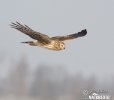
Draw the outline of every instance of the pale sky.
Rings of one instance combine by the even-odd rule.
[[[13,60],[14,58],[17,62],[21,57],[21,56],[25,55],[29,62],[32,68],[33,68],[38,65],[44,64],[45,65],[54,66],[52,67],[62,66],[66,67],[71,73],[74,72],[81,72],[87,75],[95,74],[99,77],[102,77],[114,75],[113,73],[114,69],[114,0],[0,0],[0,52],[2,53],[6,53],[5,56],[6,56],[5,61],[0,62],[1,72],[3,74],[7,73],[6,69],[10,67],[9,62]],[[38,47],[34,47],[27,45],[21,44],[20,42],[24,41],[31,40],[31,38],[16,30],[9,27],[10,22],[14,22],[17,21],[23,24],[27,24],[29,26],[33,29],[42,33],[44,33],[50,36],[54,36],[65,35],[77,32],[82,30],[83,29],[87,29],[88,34],[84,37],[64,42],[66,43],[66,50],[60,51],[49,51],[49,50]],[[3,54],[0,54],[1,58]]]

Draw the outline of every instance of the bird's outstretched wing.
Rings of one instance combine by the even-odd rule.
[[[85,29],[80,32],[69,35],[63,36],[59,36],[53,37],[50,39],[56,39],[62,41],[68,40],[80,37],[85,36],[87,34],[87,30]]]
[[[16,29],[29,36],[34,39],[40,41],[38,42],[46,43],[44,44],[50,43],[50,38],[46,35],[39,32],[37,32],[33,30],[29,27],[27,25],[23,25],[18,22],[14,23],[11,23],[11,27]]]

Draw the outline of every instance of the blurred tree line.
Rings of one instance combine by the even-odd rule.
[[[112,81],[111,84],[104,84],[103,82],[101,86],[99,82],[98,82],[95,76],[93,75],[88,78],[84,78],[83,74],[81,73],[80,73],[73,75],[69,74],[69,72],[63,67],[51,67],[47,65],[42,65],[37,67],[35,71],[36,72],[31,72],[28,67],[29,65],[27,62],[26,58],[23,57],[18,63],[13,65],[11,64],[13,66],[9,73],[8,77],[4,79],[0,80],[0,95],[9,95],[24,96],[28,96],[41,98],[44,100],[48,100],[47,98],[54,100],[56,100],[56,98],[70,98],[70,100],[78,100],[81,98],[83,90],[95,89],[100,88],[107,89],[111,89],[112,96],[114,93],[114,77],[112,77]]]

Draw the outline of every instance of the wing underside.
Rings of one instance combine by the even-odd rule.
[[[14,28],[27,35],[34,39],[39,41],[40,42],[45,43],[49,43],[50,42],[50,38],[46,35],[39,32],[37,32],[33,30],[29,27],[27,25],[23,25],[18,22],[14,23],[11,23],[11,27]]]
[[[50,39],[56,39],[62,41],[73,39],[84,36],[87,34],[87,30],[85,29],[80,32],[69,35],[63,36],[59,36],[53,37]]]

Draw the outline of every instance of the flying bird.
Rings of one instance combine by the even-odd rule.
[[[60,50],[64,50],[65,49],[65,45],[64,41],[67,40],[78,38],[86,35],[87,34],[87,30],[86,29],[82,30],[79,32],[72,34],[64,36],[60,36],[50,37],[49,36],[33,30],[29,27],[27,25],[23,25],[18,22],[14,22],[16,23],[11,23],[11,27],[16,29],[21,32],[29,36],[34,39],[36,40],[32,41],[21,42],[24,43],[28,44],[32,46],[37,46],[49,49],[50,50],[58,50],[56,51]]]

